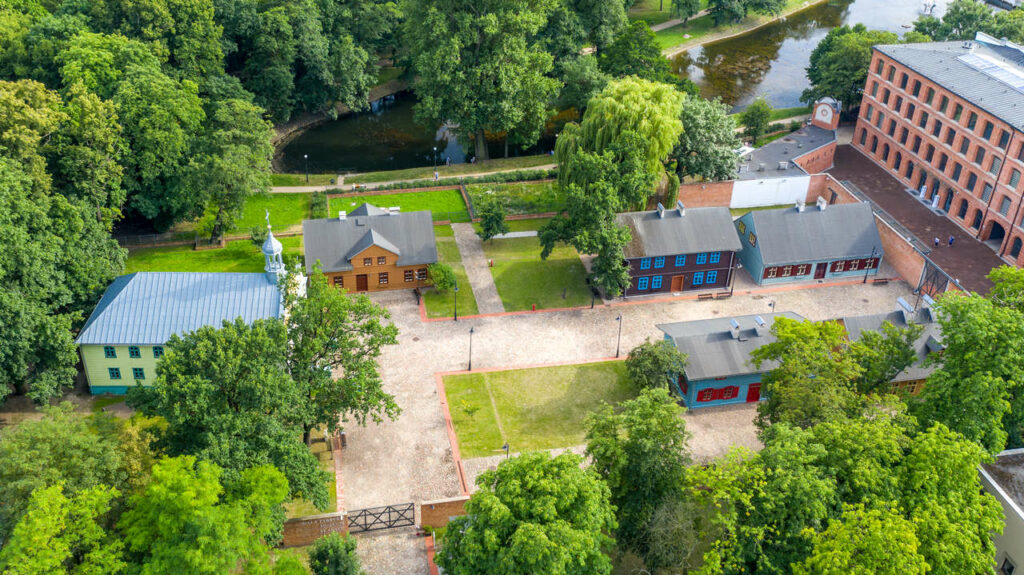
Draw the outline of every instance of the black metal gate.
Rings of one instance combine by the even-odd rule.
[[[415,522],[415,503],[392,505],[351,511],[347,515],[349,533],[366,532],[400,527],[413,526]]]
[[[930,296],[936,296],[945,292],[950,282],[950,277],[938,266],[929,258],[924,257],[925,264],[922,270],[922,275],[917,289],[918,293],[926,294]]]

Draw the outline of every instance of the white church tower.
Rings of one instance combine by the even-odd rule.
[[[274,236],[271,230],[269,218],[269,210],[266,210],[266,216],[268,235],[262,246],[261,250],[265,259],[265,271],[267,279],[272,283],[277,284],[279,280],[285,273],[285,267],[282,258],[282,244]]]

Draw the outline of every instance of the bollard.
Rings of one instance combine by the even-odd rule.
[[[536,311],[536,304],[532,304],[532,308],[531,311]]]

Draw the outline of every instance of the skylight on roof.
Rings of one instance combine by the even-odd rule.
[[[977,54],[969,53],[958,56],[958,60],[981,72],[1024,94],[1024,71],[1017,67],[1009,63],[1000,61],[987,56]]]

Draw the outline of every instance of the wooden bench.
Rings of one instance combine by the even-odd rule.
[[[882,285],[889,283],[889,278],[875,278],[871,280],[873,284]]]
[[[724,299],[729,298],[733,295],[732,292],[720,292],[715,294],[715,299]]]
[[[714,294],[710,293],[701,293],[703,294],[698,294],[698,300],[711,300],[715,298]]]

